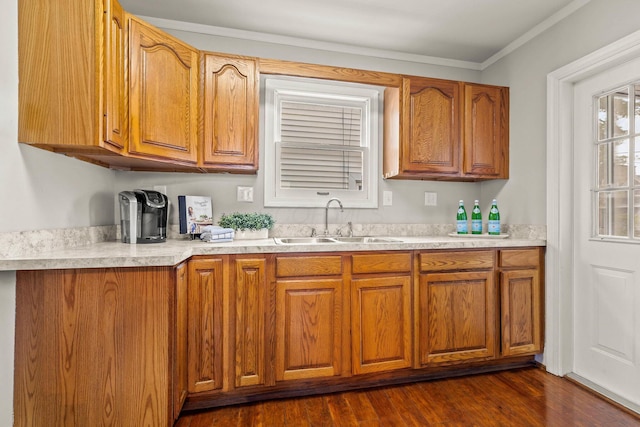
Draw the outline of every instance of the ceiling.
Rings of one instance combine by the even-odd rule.
[[[411,58],[433,59],[438,58],[481,65],[516,43],[521,43],[586,4],[588,0],[312,0],[119,0],[126,10],[139,16],[165,19],[209,26],[207,33],[229,36],[229,29],[240,30],[232,33],[236,37],[270,41],[295,44],[294,39],[318,44],[321,49],[339,46],[363,50],[368,54],[392,58],[401,55]]]

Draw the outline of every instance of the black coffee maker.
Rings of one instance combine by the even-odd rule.
[[[166,241],[166,236],[168,217],[168,200],[167,196],[157,191],[136,189],[132,191],[123,191],[119,193],[121,224],[121,241],[124,243],[157,243]]]

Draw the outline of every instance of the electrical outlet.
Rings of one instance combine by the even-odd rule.
[[[425,192],[425,197],[424,202],[425,206],[437,206],[437,193],[435,192]]]
[[[392,191],[383,191],[383,206],[391,206],[392,204]]]
[[[253,187],[248,187],[238,186],[237,189],[237,201],[242,202],[253,202]]]

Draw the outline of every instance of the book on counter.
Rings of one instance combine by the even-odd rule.
[[[213,224],[213,214],[211,197],[201,196],[178,195],[179,218],[180,234],[201,234],[203,228]]]

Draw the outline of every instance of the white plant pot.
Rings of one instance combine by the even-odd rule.
[[[256,230],[235,230],[234,235],[234,239],[239,240],[245,240],[268,239],[268,229],[266,228]]]

